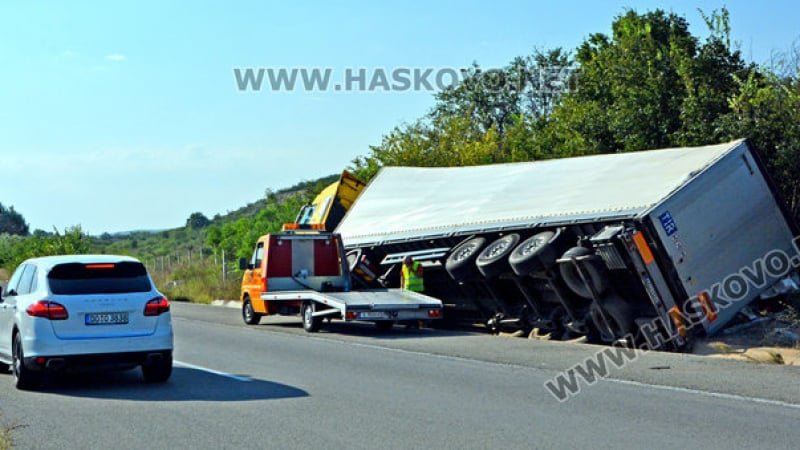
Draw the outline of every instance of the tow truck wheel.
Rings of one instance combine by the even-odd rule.
[[[243,303],[242,310],[242,314],[244,322],[249,325],[256,325],[259,323],[262,316],[261,314],[255,312],[249,297],[245,297]]]
[[[313,316],[315,308],[313,302],[304,302],[302,307],[302,311],[303,327],[305,331],[310,332],[316,332],[320,329],[322,322],[321,318]]]

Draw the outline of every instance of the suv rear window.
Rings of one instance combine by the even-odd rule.
[[[116,293],[146,292],[151,290],[151,284],[144,266],[137,262],[119,262],[117,263],[94,263],[90,264],[76,263],[61,264],[54,267],[48,275],[48,279],[51,292],[56,295],[107,294]]]

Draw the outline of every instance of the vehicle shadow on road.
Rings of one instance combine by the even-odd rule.
[[[172,375],[168,382],[161,384],[149,384],[144,382],[139,370],[116,372],[85,374],[73,374],[49,377],[39,392],[57,395],[86,398],[141,401],[218,401],[222,402],[241,401],[268,400],[307,397],[309,392],[285,384],[243,377],[245,381],[190,368],[174,367]]]

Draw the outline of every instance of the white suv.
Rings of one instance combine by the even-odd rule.
[[[130,369],[140,365],[145,380],[149,382],[164,382],[170,377],[172,370],[173,335],[169,302],[155,287],[144,266],[134,258],[110,255],[70,255],[28,259],[16,269],[0,299],[0,370],[7,371],[11,366],[17,388],[30,389],[38,387],[43,373],[80,369]]]

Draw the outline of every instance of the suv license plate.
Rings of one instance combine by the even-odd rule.
[[[102,325],[125,324],[129,323],[129,317],[127,312],[115,312],[113,313],[97,313],[87,314],[85,317],[85,325]]]

